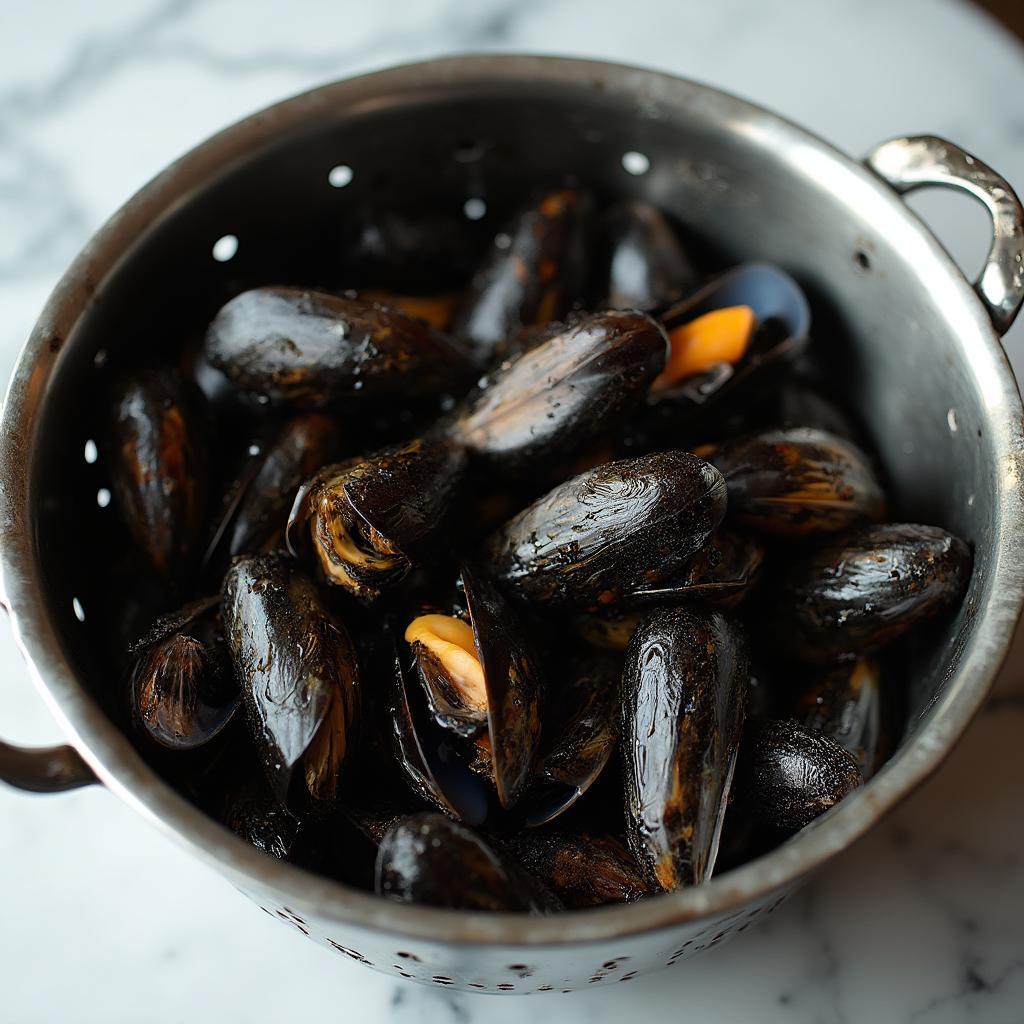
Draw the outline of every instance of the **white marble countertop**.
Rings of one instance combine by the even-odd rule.
[[[45,799],[0,788],[0,1018],[15,1024],[33,1021],[444,1021],[614,1021],[639,1012],[652,1021],[1024,1022],[1024,804],[1017,758],[1024,730],[1024,643],[1001,678],[997,694],[936,780],[766,923],[700,958],[632,986],[525,1001],[460,996],[396,983],[319,948],[281,927],[98,788]],[[858,155],[890,135],[927,131],[946,135],[973,151],[1024,189],[1024,51],[993,23],[958,0],[829,0],[762,3],[686,0],[519,0],[393,0],[389,3],[115,0],[99,4],[43,0],[0,5],[0,371],[6,377],[47,293],[84,240],[124,199],[174,157],[220,127],[274,100],[333,78],[405,60],[465,50],[521,50],[569,53],[647,64],[717,84],[782,112]],[[6,628],[0,632],[0,728],[5,739],[50,742],[58,735],[28,681]],[[966,267],[978,267],[988,238],[983,214],[962,199],[933,195],[915,200]],[[1018,369],[1024,368],[1024,323],[1008,339]]]

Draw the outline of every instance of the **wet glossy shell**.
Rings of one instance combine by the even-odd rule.
[[[361,699],[358,666],[354,649],[345,629],[327,610],[313,582],[291,560],[280,554],[241,556],[233,562],[224,580],[223,607],[224,625],[236,673],[242,689],[251,731],[275,795],[284,803],[297,768],[309,766],[305,759],[313,746],[328,743],[327,774],[316,788],[319,799],[330,799],[337,791],[341,769],[357,737]],[[331,734],[320,735],[325,727]]]
[[[589,200],[574,189],[550,191],[519,212],[503,233],[502,244],[496,242],[482,268],[475,277],[465,304],[457,318],[455,332],[471,343],[484,362],[491,362],[509,353],[518,334],[525,328],[556,320],[565,314],[579,295],[583,279],[585,259],[584,230]]]
[[[886,734],[883,707],[881,667],[873,658],[856,658],[827,671],[802,691],[793,709],[794,717],[808,728],[832,737],[856,759],[865,780],[873,774],[889,751],[890,739]]]
[[[166,370],[158,372],[140,372],[122,379],[117,386],[110,457],[111,481],[117,507],[135,542],[157,572],[167,580],[180,581],[188,577],[205,523],[208,494],[208,461],[200,392],[175,371]]]
[[[130,679],[131,712],[134,723],[147,738],[168,749],[182,751],[195,749],[213,740],[233,719],[240,702],[228,652],[221,632],[217,599],[207,599],[192,604],[159,620],[145,637],[132,647],[133,662]]]
[[[538,759],[535,775],[522,801],[527,811],[526,825],[530,827],[548,823],[567,811],[588,791],[607,765],[617,745],[620,731],[620,660],[615,658],[592,655],[579,658],[567,658],[556,675],[558,685],[549,692],[545,704],[543,729],[545,742]]]
[[[551,335],[498,370],[483,389],[469,398],[450,424],[450,437],[493,469],[525,467],[533,472],[540,463],[551,461],[578,449],[593,437],[604,432],[644,398],[651,383],[663,367],[668,344],[660,325],[643,313],[614,311],[589,315]]]
[[[636,590],[633,596],[637,603],[652,605],[696,601],[724,608],[735,608],[749,596],[756,583],[765,553],[760,543],[752,538],[724,528],[719,528],[700,552],[677,573],[655,586],[645,586]]]
[[[778,829],[799,830],[833,807],[862,784],[862,777],[855,758],[832,738],[809,730],[793,721],[768,721],[756,731],[748,749],[744,749],[739,784],[745,808],[758,822]]]
[[[488,559],[498,579],[526,603],[606,608],[628,599],[637,589],[654,586],[666,579],[704,546],[725,513],[726,489],[721,473],[706,463],[683,452],[661,452],[636,459],[613,462],[583,474],[555,488],[500,529],[488,542]]]
[[[416,397],[458,394],[473,377],[472,367],[459,350],[450,342],[420,321],[388,308],[352,298],[295,288],[265,287],[241,293],[222,308],[210,326],[206,339],[206,356],[211,365],[224,373],[238,389],[280,404],[315,409],[363,397],[395,396]]]
[[[341,443],[341,433],[336,420],[322,413],[309,413],[294,417],[251,459],[232,487],[221,522],[211,543],[207,561],[226,561],[238,554],[272,550],[283,545],[285,528],[296,494],[303,482],[337,457]]]
[[[296,498],[286,531],[289,548],[298,557],[308,557],[321,571],[327,581],[344,587],[359,597],[371,599],[379,597],[381,590],[401,580],[445,525],[447,515],[462,478],[465,461],[462,451],[446,442],[421,438],[376,454],[329,466],[301,488]],[[335,538],[341,527],[351,541],[346,553],[340,551]]]
[[[796,555],[769,591],[766,630],[777,651],[809,663],[827,663],[846,653],[865,653],[883,647],[918,623],[957,604],[968,584],[971,565],[971,552],[962,540],[937,527],[908,524],[890,524],[863,528],[830,541],[808,553]]]
[[[749,672],[743,639],[734,626],[719,613],[676,608],[654,611],[635,632],[627,652],[623,680],[623,750],[627,831],[631,847],[651,883],[666,891],[701,883],[712,874],[741,736]]]
[[[387,834],[380,844],[376,869],[376,890],[378,894],[397,901],[474,911],[542,913],[560,909],[560,903],[507,854],[492,846],[470,829],[436,813],[426,812],[406,819]]]
[[[694,453],[718,467],[727,482],[730,520],[767,535],[795,536],[839,532],[864,523],[878,521],[885,513],[884,495],[865,454],[853,444],[821,430],[809,428],[780,429],[696,449]]]
[[[696,272],[678,237],[661,212],[651,204],[642,200],[629,200],[617,204],[608,213],[606,222],[609,250],[608,306],[615,308],[651,311],[667,306],[695,290],[697,283]]]
[[[629,903],[656,892],[646,881],[635,859],[626,846],[613,836],[574,834],[542,831],[521,834],[509,840],[508,847],[521,863],[539,879],[560,899],[567,909],[580,909],[611,904]]]
[[[438,694],[433,669],[424,673],[416,662],[416,645],[408,652],[401,643],[395,667],[395,685],[392,699],[393,737],[398,761],[411,785],[419,794],[452,815],[477,825],[488,816],[489,795],[472,775],[471,766],[485,769],[501,807],[509,810],[517,803],[531,775],[541,735],[540,713],[543,687],[539,663],[519,618],[492,583],[466,565],[461,574],[464,598],[486,689],[486,718],[461,714]],[[480,764],[474,764],[482,752],[472,741],[486,726],[487,755]]]

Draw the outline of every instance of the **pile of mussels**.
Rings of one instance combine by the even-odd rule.
[[[890,753],[902,725],[898,638],[961,600],[972,560],[965,542],[934,526],[886,522],[886,496],[858,425],[826,392],[809,356],[810,312],[798,285],[777,267],[750,263],[702,283],[678,234],[655,207],[633,200],[602,210],[579,189],[558,189],[534,198],[497,237],[468,287],[458,296],[260,286],[231,298],[209,326],[195,369],[130,372],[119,380],[110,450],[115,497],[135,544],[177,609],[161,617],[129,651],[124,698],[139,745],[199,805],[264,852],[396,899],[460,908],[540,912],[618,902],[692,885],[779,844],[860,786]],[[226,402],[246,409],[255,434],[220,501],[209,424]],[[398,264],[421,239],[414,230],[375,233],[373,258]]]

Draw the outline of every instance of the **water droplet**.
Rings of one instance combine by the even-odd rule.
[[[84,456],[86,463],[93,464],[98,460],[98,451],[96,443],[91,438],[85,442],[84,449]]]
[[[261,449],[259,445],[254,443],[249,445],[247,450],[250,456],[257,456],[261,453]]]
[[[79,622],[85,622],[85,611],[78,597],[73,597],[72,604],[72,608],[75,616]]]
[[[99,488],[96,497],[97,505],[101,508],[106,508],[110,503],[112,495],[110,490],[106,488]]]
[[[958,428],[958,424],[956,411],[954,408],[950,408],[947,412],[947,422],[950,432],[957,432]]]

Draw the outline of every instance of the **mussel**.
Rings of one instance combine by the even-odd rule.
[[[876,659],[868,657],[853,657],[822,674],[801,691],[793,707],[794,717],[808,728],[832,737],[856,759],[865,780],[871,776],[888,753],[887,718],[883,704],[881,666]]]
[[[476,274],[466,300],[456,320],[455,333],[473,344],[483,362],[492,362],[508,354],[522,329],[560,319],[579,297],[585,273],[585,231],[590,202],[588,197],[574,189],[557,189],[544,194],[521,210],[496,240],[480,271]]]
[[[303,827],[301,819],[275,799],[261,778],[257,778],[242,786],[235,792],[228,794],[222,813],[223,823],[237,835],[264,853],[279,860],[291,860]]]
[[[289,550],[299,558],[308,557],[327,582],[343,588],[358,597],[372,600],[407,575],[429,542],[437,540],[461,480],[465,461],[462,450],[444,440],[422,438],[367,456],[325,467],[297,492],[286,533]]]
[[[557,896],[567,909],[576,909],[621,903],[629,903],[656,892],[645,879],[635,859],[626,846],[614,836],[533,831],[511,838],[506,845],[519,861]]]
[[[262,287],[241,293],[223,306],[210,326],[205,341],[206,356],[211,365],[225,374],[239,390],[273,403],[300,408],[320,408],[364,397],[428,398],[461,393],[476,373],[469,359],[456,345],[417,319],[385,307],[356,299],[296,288]]]
[[[726,486],[720,472],[702,460],[682,452],[660,452],[635,459],[612,462],[582,474],[555,488],[498,530],[487,543],[487,557],[495,574],[518,598],[531,605],[571,605],[582,609],[612,606],[628,600],[638,590],[655,586],[670,577],[703,547],[725,514]]]
[[[810,730],[791,720],[773,720],[761,724],[744,748],[737,786],[744,810],[754,820],[771,828],[793,831],[799,830],[830,809],[862,785],[862,777],[856,759],[833,738]]]
[[[888,524],[865,527],[833,539],[804,554],[795,554],[766,594],[765,628],[778,652],[811,664],[827,663],[849,653],[870,653],[891,642],[918,623],[955,605],[964,593],[970,577],[971,553],[965,541],[937,527],[911,524]]]
[[[544,913],[561,909],[561,903],[508,854],[487,842],[472,830],[437,813],[426,812],[409,817],[390,831],[380,843],[376,868],[376,890],[378,894],[397,901],[474,911]]]
[[[400,294],[377,289],[360,290],[357,297],[365,301],[397,311],[408,317],[422,321],[428,326],[438,331],[447,331],[451,327],[457,309],[462,297],[459,292],[449,292],[433,295],[420,295]]]
[[[522,804],[527,811],[525,822],[528,827],[547,824],[569,810],[591,787],[604,770],[616,748],[620,729],[619,703],[621,667],[617,658],[596,654],[580,656],[574,653],[564,658],[551,677],[558,684],[550,687],[544,707],[543,727],[544,741],[539,752],[534,777],[522,798]]]
[[[299,805],[331,803],[338,795],[343,767],[358,733],[361,697],[359,670],[354,647],[343,625],[326,608],[312,580],[283,554],[243,555],[234,560],[224,580],[223,607],[224,626],[237,677],[240,683],[253,737],[276,797],[284,804],[293,796]]]
[[[727,483],[730,519],[750,529],[768,535],[795,536],[838,532],[868,522],[877,522],[885,513],[885,497],[865,454],[851,443],[819,429],[786,427],[698,448],[693,453],[720,469]]]
[[[220,565],[238,554],[272,550],[283,545],[288,516],[300,485],[337,456],[342,434],[336,421],[323,413],[313,412],[299,415],[289,420],[269,442],[255,446],[258,452],[247,463],[230,490],[220,522],[209,545],[206,562]]]
[[[179,611],[162,617],[131,650],[133,659],[130,675],[130,700],[133,721],[146,737],[163,747],[178,751],[195,749],[211,741],[231,722],[241,701],[221,627],[217,598],[196,601]]]
[[[651,402],[661,405],[666,421],[675,426],[701,415],[704,419],[711,406],[718,410],[743,398],[753,384],[765,389],[773,373],[782,369],[807,348],[811,312],[802,291],[791,277],[770,264],[750,263],[734,268],[658,316],[672,343],[676,340],[689,348],[720,350],[724,355],[708,364],[703,352],[681,359],[682,370],[665,379],[651,393]],[[712,330],[713,345],[705,345],[703,334],[696,337],[688,326],[705,317],[714,317],[703,322]],[[684,372],[706,365],[706,369],[693,373]],[[669,364],[678,357],[670,350]],[[723,311],[731,311],[723,324]]]
[[[489,815],[491,790],[506,811],[515,805],[529,780],[540,738],[542,683],[538,660],[516,615],[492,584],[469,566],[463,566],[460,579],[463,607],[454,615],[430,611],[410,617],[402,630],[396,657],[392,716],[396,756],[410,784],[419,795],[470,824],[479,824]]]
[[[655,611],[635,630],[628,649],[623,677],[623,749],[627,833],[632,850],[651,884],[667,891],[703,882],[713,871],[743,726],[749,670],[743,638],[734,625],[720,613],[673,607]]]
[[[605,220],[609,252],[608,263],[607,305],[612,308],[644,310],[648,312],[665,307],[694,291],[697,284],[696,271],[674,230],[656,207],[646,201],[633,199],[621,202],[610,209]]]
[[[137,546],[164,580],[177,584],[190,575],[207,514],[208,480],[209,473],[202,396],[196,387],[175,370],[137,372],[119,380],[114,411],[111,453],[111,486],[122,517]]]
[[[612,311],[588,315],[567,326],[559,326],[542,342],[503,365],[480,391],[470,396],[453,417],[448,436],[495,470],[526,468],[532,473],[540,463],[564,456],[607,429],[643,400],[650,385],[664,365],[667,344],[660,326],[647,315],[633,311]]]

